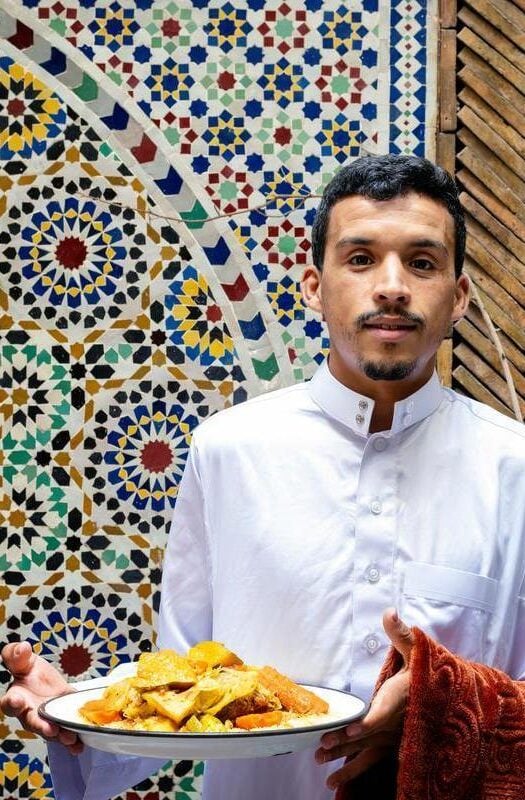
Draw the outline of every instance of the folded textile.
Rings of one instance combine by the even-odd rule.
[[[373,767],[366,779],[353,782],[337,795],[353,800],[381,800],[394,797],[398,800],[525,800],[525,683],[514,681],[502,671],[457,657],[415,627],[415,642],[410,659],[411,679],[408,702],[398,760],[397,790],[393,770],[384,761]],[[401,667],[403,661],[395,651],[391,651],[380,676],[378,687]],[[374,780],[375,790],[372,794],[367,787]]]

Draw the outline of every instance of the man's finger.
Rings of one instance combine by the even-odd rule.
[[[26,706],[26,701],[23,695],[15,689],[10,689],[0,700],[0,710],[7,716],[17,717],[24,713]]]
[[[373,732],[375,726],[375,722],[370,712],[362,719],[349,725],[343,729],[336,730],[322,736],[320,743],[321,748],[330,749],[342,745],[351,740],[363,738]]]
[[[342,800],[345,796],[344,785],[357,777],[378,762],[389,752],[389,748],[376,746],[362,751],[350,759],[339,769],[330,775],[327,780],[328,787],[333,790],[337,790],[335,800]]]
[[[5,666],[13,676],[14,678],[23,677],[28,673],[32,666],[35,657],[33,653],[31,645],[27,642],[19,642],[6,645],[3,649],[1,655],[2,661]]]
[[[396,610],[391,608],[386,610],[383,616],[383,626],[386,633],[395,648],[403,657],[406,665],[409,662],[411,651],[415,643],[415,637],[411,629],[399,618]]]
[[[56,739],[62,729],[57,725],[46,720],[40,717],[37,710],[29,709],[25,715],[23,723],[24,728],[41,736],[46,739]]]
[[[335,747],[329,750],[321,749],[317,750],[315,754],[315,758],[318,763],[325,763],[347,757],[352,757],[363,751],[367,751],[371,748],[391,744],[391,736],[387,733],[376,733],[364,738]]]

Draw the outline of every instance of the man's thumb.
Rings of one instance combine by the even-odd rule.
[[[7,669],[10,671],[14,678],[25,676],[31,668],[33,660],[33,654],[31,646],[28,642],[17,642],[5,646],[1,654],[2,661]]]
[[[395,648],[403,657],[406,663],[408,663],[412,648],[415,643],[415,637],[412,631],[399,617],[395,609],[391,608],[386,610],[383,616],[383,626],[386,633]]]

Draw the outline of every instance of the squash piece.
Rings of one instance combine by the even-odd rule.
[[[237,665],[242,665],[242,660],[222,643],[214,641],[201,641],[188,650],[188,658],[192,660],[205,662],[208,666],[213,667],[219,666],[226,667],[231,667]]]
[[[109,723],[114,722],[120,719],[120,712],[109,707],[103,698],[96,700],[88,701],[79,709],[79,713],[88,720],[88,721],[98,725],[105,725]]]
[[[187,658],[170,649],[166,649],[153,653],[144,653],[140,656],[137,666],[137,674],[132,683],[138,688],[145,689],[152,689],[162,686],[171,686],[179,688],[187,688],[194,685],[198,678],[197,671],[193,663]]]

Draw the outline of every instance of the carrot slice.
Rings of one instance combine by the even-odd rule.
[[[258,675],[261,684],[270,691],[275,693],[279,699],[284,709],[300,714],[304,714],[315,713],[319,714],[326,713],[329,707],[328,703],[312,692],[300,686],[290,679],[273,668],[265,665],[259,672]]]
[[[271,711],[269,712],[249,714],[237,717],[235,720],[235,726],[247,730],[275,726],[281,723],[283,715],[281,711]]]

